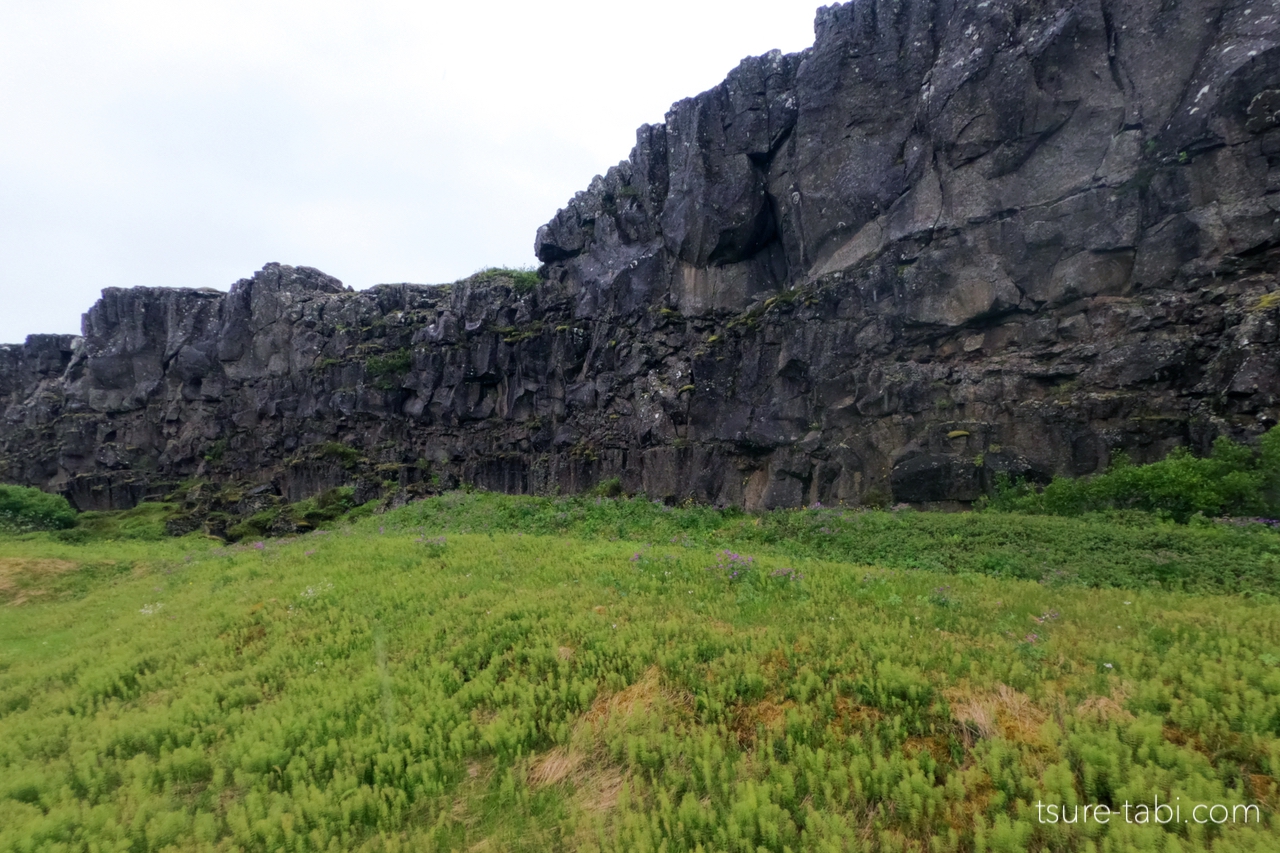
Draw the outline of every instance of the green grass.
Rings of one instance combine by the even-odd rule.
[[[459,492],[398,510],[387,517],[448,532],[518,532],[694,545],[705,548],[750,548],[786,558],[812,558],[945,573],[969,573],[1042,581],[1048,584],[1144,588],[1148,587],[1270,596],[1280,591],[1280,535],[1258,524],[1244,527],[1206,521],[1184,526],[1140,512],[1096,514],[1073,518],[1002,513],[942,513],[863,511],[835,509],[782,510],[760,515],[703,507],[673,508],[638,498],[619,500],[583,497],[554,500]]]
[[[1095,519],[806,511],[755,516],[697,508],[668,510],[640,500],[556,500],[453,494],[294,539],[225,547],[204,538],[61,541],[50,532],[0,538],[0,596],[25,603],[0,609],[0,851],[71,850],[1080,850],[1275,850],[1280,743],[1280,607],[1265,590],[1280,536],[1271,531]],[[1154,796],[1184,803],[1260,804],[1261,824],[1051,826],[1037,822],[1035,802],[1151,802]],[[1034,580],[982,564],[983,555],[1027,552]],[[1183,556],[1165,589],[1149,567],[1151,548]],[[1040,571],[1038,560],[1071,569],[1071,577]]]
[[[491,267],[477,272],[472,278],[481,283],[506,282],[519,294],[526,294],[534,291],[541,280],[535,268],[530,267],[514,268]]]
[[[338,462],[345,468],[350,470],[356,467],[362,458],[360,452],[356,449],[340,442],[325,442],[319,446],[319,454],[321,458],[330,459]]]
[[[75,527],[54,533],[53,538],[61,541],[81,544],[92,541],[127,539],[157,541],[167,537],[165,523],[178,512],[177,504],[160,502],[148,502],[126,511],[112,512],[102,512],[92,511],[81,513],[76,517]]]
[[[374,386],[382,390],[393,390],[399,383],[404,375],[412,366],[413,355],[410,349],[404,348],[392,352],[371,356],[365,361],[365,369],[368,376],[372,379]]]

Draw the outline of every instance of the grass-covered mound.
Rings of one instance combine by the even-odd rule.
[[[452,494],[324,533],[223,547],[201,538],[64,542],[47,533],[0,539],[0,573],[30,593],[0,616],[0,850],[1042,850],[1275,850],[1280,740],[1280,606],[1267,596],[1196,595],[1150,587],[1137,572],[1131,589],[1087,588],[1049,573],[1041,581],[986,576],[960,560],[984,547],[1016,553],[1010,516],[800,512],[754,517],[702,509],[668,510],[640,501],[540,500]],[[1194,528],[1049,518],[1025,535],[1054,534],[1039,552],[1070,563],[1068,542],[1093,537],[1133,566],[1152,545],[1193,552],[1206,567],[1215,547],[1235,548],[1263,566],[1280,536],[1270,531]],[[1260,805],[1226,825],[1044,824],[1035,803],[1149,803]],[[940,561],[919,569],[884,568],[927,559]]]

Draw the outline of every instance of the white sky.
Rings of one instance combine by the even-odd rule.
[[[534,265],[533,234],[577,191],[629,153],[639,124],[661,121],[670,103],[712,87],[745,56],[808,47],[817,0],[646,0],[624,4],[583,0],[464,3],[391,0],[0,0],[0,342],[20,342],[30,332],[79,332],[80,317],[105,286],[226,287],[271,261],[317,267],[358,289],[382,282],[450,282],[485,267]]]

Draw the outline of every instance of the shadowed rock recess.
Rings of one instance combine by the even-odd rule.
[[[81,509],[123,507],[193,482],[242,484],[240,502],[301,499],[337,485],[356,485],[358,500],[467,484],[509,492],[580,492],[609,477],[651,497],[765,508],[823,502],[972,502],[1001,471],[1034,478],[1095,473],[1119,450],[1148,462],[1183,444],[1203,451],[1219,433],[1247,440],[1280,418],[1280,0],[984,0],[857,0],[818,11],[812,49],[745,59],[718,87],[674,105],[662,125],[640,127],[631,157],[597,178],[536,234],[540,282],[490,273],[448,286],[386,285],[355,293],[313,268],[270,265],[225,293],[192,289],[108,289],[84,318],[83,336],[39,336],[0,350],[0,479],[63,492]]]

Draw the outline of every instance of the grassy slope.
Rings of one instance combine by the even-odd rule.
[[[0,850],[319,849],[660,849],[995,849],[1278,849],[1276,776],[1280,769],[1280,610],[1274,599],[1276,533],[986,515],[781,513],[759,519],[696,509],[669,511],[636,501],[554,501],[451,495],[315,536],[225,548],[200,539],[64,543],[42,534],[0,540],[0,593],[28,601],[0,611]],[[1035,822],[1034,802],[1150,802],[1154,793],[1188,802],[1262,804],[1263,826],[1047,827]],[[756,558],[744,581],[714,569],[725,546]],[[1155,589],[1154,580],[1192,589],[1245,589],[1250,597]],[[803,580],[766,577],[779,568],[797,569]],[[1081,579],[1123,588],[1084,588]]]

